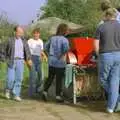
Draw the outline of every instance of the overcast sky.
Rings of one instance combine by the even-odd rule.
[[[41,5],[42,6],[44,5],[46,0],[0,0],[0,11],[5,11],[7,14],[10,20],[14,21],[19,24],[24,25],[25,25],[31,22],[31,20],[33,20],[35,18],[38,11]]]

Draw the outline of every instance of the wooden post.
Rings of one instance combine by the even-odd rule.
[[[76,89],[76,79],[74,69],[74,65],[72,69],[73,69],[73,103],[76,104],[77,102]]]

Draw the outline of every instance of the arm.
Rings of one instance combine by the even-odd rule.
[[[120,24],[120,13],[118,12],[116,19]]]
[[[43,60],[47,61],[47,57],[44,51],[43,52],[42,50],[41,55],[42,60]]]
[[[96,31],[94,43],[94,50],[96,53],[97,56],[99,53],[99,49],[100,37],[100,32],[101,34],[100,30],[100,26],[99,26]]]
[[[66,52],[67,53],[69,49],[69,44],[68,39],[64,38],[62,42],[61,52],[61,56],[60,54],[59,59],[61,59],[66,62],[66,54],[67,56]]]
[[[42,60],[43,60],[47,61],[47,57],[44,51],[44,44],[42,40],[41,41],[41,54],[40,55]]]
[[[24,53],[25,57],[24,55],[25,59],[26,60],[31,60],[31,55],[30,51],[29,46],[26,40],[24,40]]]
[[[67,52],[68,52],[69,48],[69,43],[68,39],[65,38],[63,41],[62,48],[63,55],[64,54]]]
[[[29,69],[31,69],[32,64],[31,55],[28,43],[24,40],[24,55],[26,63]]]
[[[98,55],[99,53],[99,40],[94,40],[94,49],[96,54]]]
[[[47,56],[49,54],[50,46],[50,40],[51,42],[50,38],[47,42],[47,44],[46,42],[44,48],[44,52]]]

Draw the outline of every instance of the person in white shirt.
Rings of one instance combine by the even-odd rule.
[[[45,58],[45,55],[43,51],[43,42],[40,38],[40,30],[41,29],[37,28],[33,30],[33,38],[29,39],[28,42],[28,43],[32,57],[32,60],[33,64],[31,69],[30,67],[30,72],[29,79],[30,83],[29,88],[29,96],[33,96],[36,92],[37,94],[37,90],[40,85],[41,85],[42,81],[42,77],[41,64],[41,60]]]

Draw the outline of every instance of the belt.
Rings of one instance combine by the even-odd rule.
[[[23,58],[17,57],[15,57],[14,60],[23,60]]]

